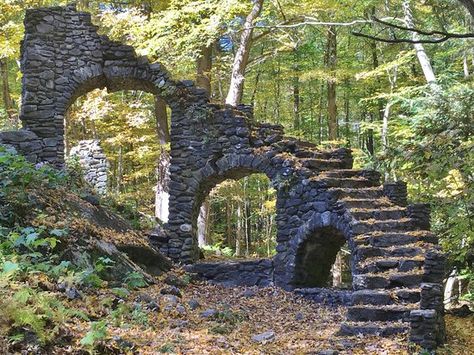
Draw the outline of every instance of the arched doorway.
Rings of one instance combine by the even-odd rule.
[[[306,288],[317,287],[327,287],[350,288],[351,284],[351,266],[350,253],[347,247],[346,238],[338,229],[331,226],[328,226],[319,228],[308,234],[296,251],[295,262],[292,284],[295,287],[302,287]]]
[[[197,235],[199,246],[207,259],[215,257],[242,258],[271,258],[276,252],[276,223],[275,219],[276,211],[276,191],[272,186],[270,181],[265,174],[251,174],[238,180],[228,179],[216,185],[210,192],[206,199],[209,207],[209,212],[207,216],[204,231],[201,225],[202,219],[200,214],[197,223]]]
[[[107,159],[109,165],[107,191],[114,195],[114,199],[124,211],[139,211],[130,217],[148,216],[147,219],[151,224],[155,215],[156,196],[163,199],[163,192],[167,192],[162,184],[157,186],[157,178],[159,182],[166,180],[167,168],[169,164],[169,125],[171,112],[166,103],[155,95],[141,90],[124,90],[111,93],[104,89],[95,89],[78,98],[70,105],[65,117],[65,148],[67,157],[71,149],[79,142],[84,145],[85,140],[91,140],[99,145]],[[155,168],[163,161],[167,162],[164,169]],[[161,206],[163,210],[169,210],[165,199],[166,206]],[[153,190],[159,190],[160,194],[154,194]],[[90,175],[91,171],[86,171],[86,176]],[[96,165],[89,170],[95,171]]]

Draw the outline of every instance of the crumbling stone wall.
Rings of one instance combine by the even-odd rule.
[[[71,148],[70,154],[70,158],[77,158],[82,169],[83,169],[85,181],[91,185],[98,194],[105,194],[107,191],[107,177],[109,166],[106,156],[98,140],[82,140],[75,146]]]
[[[346,323],[340,328],[343,334],[390,334],[408,330],[411,321],[412,339],[428,347],[433,347],[443,339],[443,304],[437,295],[442,283],[443,260],[437,253],[437,238],[429,230],[429,211],[421,205],[407,206],[406,185],[400,182],[381,185],[378,172],[352,169],[352,157],[349,149],[319,150],[312,144],[285,137],[282,126],[254,122],[251,108],[244,106],[236,108],[210,104],[205,91],[195,87],[192,81],[173,81],[161,65],[136,56],[132,47],[110,41],[107,37],[98,35],[89,14],[75,11],[73,6],[28,10],[25,19],[25,38],[22,44],[23,89],[21,118],[27,131],[37,136],[41,147],[36,158],[60,166],[64,163],[64,119],[66,111],[76,98],[96,88],[106,87],[109,91],[130,89],[147,91],[164,99],[171,109],[171,144],[169,222],[151,236],[161,251],[175,262],[190,264],[198,261],[199,253],[196,237],[199,208],[213,187],[227,179],[238,179],[256,172],[266,174],[277,191],[276,219],[277,227],[277,254],[270,260],[216,265],[196,264],[187,268],[203,277],[227,284],[274,284],[287,289],[320,287],[341,244],[347,241],[352,257],[353,288]],[[311,263],[324,266],[322,273],[307,269]]]
[[[29,162],[35,163],[40,161],[40,157],[45,147],[43,142],[37,135],[30,131],[22,130],[17,131],[12,131],[0,132],[0,144],[9,147],[14,148],[15,151],[21,154],[26,157]]]

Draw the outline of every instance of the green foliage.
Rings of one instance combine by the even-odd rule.
[[[124,277],[124,282],[129,289],[134,289],[144,287],[148,285],[148,284],[144,278],[143,274],[136,272],[132,272],[128,274],[127,274],[125,278]]]
[[[11,296],[0,299],[0,316],[1,322],[8,322],[12,327],[9,334],[15,339],[22,339],[25,329],[32,331],[43,344],[51,341],[57,336],[65,322],[77,315],[77,312],[66,308],[64,304],[55,297],[45,292],[40,292],[28,287],[22,287]]]
[[[107,325],[106,321],[98,321],[91,323],[90,330],[86,334],[80,341],[80,344],[91,351],[93,351],[98,344],[106,339],[108,334],[107,331]]]
[[[474,86],[472,82],[457,84],[447,81],[439,92],[433,96],[425,86],[410,91],[408,96],[399,96],[398,102],[405,113],[399,119],[399,125],[393,129],[393,139],[398,141],[398,145],[393,147],[388,158],[390,162],[390,169],[403,179],[409,182],[410,193],[414,200],[420,200],[430,202],[432,206],[433,227],[440,237],[442,245],[448,253],[452,265],[462,268],[466,266],[466,257],[474,248],[474,177],[472,169],[474,165],[474,141],[472,133],[474,129],[474,118],[472,110],[474,103]]]

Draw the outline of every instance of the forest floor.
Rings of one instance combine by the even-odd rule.
[[[63,292],[52,291],[51,295],[61,300],[70,308],[82,311],[89,320],[75,318],[64,323],[60,334],[49,347],[35,345],[31,340],[25,339],[15,345],[10,341],[9,350],[29,353],[60,354],[155,354],[162,353],[185,354],[317,354],[321,352],[345,354],[417,354],[420,350],[408,343],[406,334],[385,338],[373,336],[340,337],[336,335],[345,313],[344,307],[332,307],[316,304],[292,293],[276,288],[226,288],[199,282],[190,282],[184,273],[172,272],[162,276],[157,284],[126,293],[111,289],[91,289],[81,291],[72,299]],[[472,354],[474,347],[474,318],[463,319],[447,316],[447,323],[449,343],[446,348],[440,349],[439,354]],[[96,326],[91,328],[91,320],[96,320]],[[93,341],[83,343],[86,338]]]

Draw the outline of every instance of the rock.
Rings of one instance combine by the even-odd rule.
[[[458,317],[467,317],[474,313],[473,312],[467,305],[464,305],[458,308],[450,309],[447,313],[451,314]]]
[[[182,304],[178,304],[176,307],[176,310],[179,314],[184,315],[186,313],[186,309],[185,308]]]
[[[100,205],[100,201],[98,197],[94,195],[90,194],[88,194],[82,197],[85,201],[86,201],[90,203],[90,204],[94,206],[98,206]]]
[[[189,321],[185,320],[177,319],[172,319],[170,322],[170,327],[173,328],[185,328],[189,325]]]
[[[296,312],[295,319],[295,320],[300,321],[304,319],[304,317],[302,313],[298,312],[297,314]]]
[[[169,285],[181,288],[187,286],[187,283],[183,280],[177,276],[173,274],[169,274],[165,279],[164,282]]]
[[[72,287],[68,287],[67,289],[66,287],[65,293],[68,299],[72,300],[77,299],[83,298],[82,297],[82,296],[78,290],[76,288]]]
[[[154,301],[150,301],[152,302],[147,303],[145,307],[149,310],[151,311],[158,312],[160,309],[160,307],[158,303]]]
[[[318,355],[336,355],[340,353],[336,350],[330,349],[326,350],[324,350],[319,352]]]
[[[200,307],[200,303],[196,300],[194,299],[192,299],[188,301],[188,304],[192,311],[193,310],[194,310]]]
[[[270,330],[263,333],[255,335],[252,336],[252,340],[259,343],[272,341],[275,337],[275,334],[273,330]]]
[[[181,298],[182,296],[181,292],[180,291],[177,287],[173,286],[168,286],[170,287],[165,287],[160,290],[160,293],[164,295],[173,295]]]
[[[247,289],[243,292],[243,296],[247,298],[250,298],[255,296],[256,294],[256,292],[252,289]]]
[[[114,335],[112,338],[117,345],[122,349],[133,349],[135,346],[136,345],[132,342],[128,340],[122,338],[122,337]]]
[[[166,306],[171,306],[173,307],[177,305],[178,303],[178,297],[174,295],[166,294],[161,298],[161,302]]]
[[[206,309],[200,313],[200,316],[203,318],[210,318],[216,315],[217,313],[218,312],[214,309]]]

